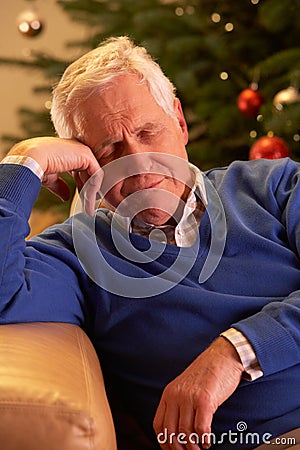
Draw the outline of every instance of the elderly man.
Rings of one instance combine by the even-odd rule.
[[[56,321],[78,324],[88,332],[100,358],[116,428],[119,450],[205,448],[228,449],[233,447],[250,449],[269,443],[270,439],[290,431],[296,436],[300,415],[300,198],[299,165],[291,160],[239,162],[203,174],[187,160],[188,131],[181,106],[171,83],[143,48],[136,46],[126,36],[110,39],[69,66],[53,93],[52,119],[59,137],[43,137],[26,140],[15,145],[4,159],[0,169],[1,218],[0,293],[1,322]],[[69,196],[68,188],[59,176],[63,172],[71,172],[79,189],[85,211],[25,242],[28,231],[27,220],[42,183],[64,200]],[[93,209],[100,196],[103,208]]]

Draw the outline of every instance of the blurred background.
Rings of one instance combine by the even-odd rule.
[[[0,152],[3,157],[14,142],[29,137],[55,134],[48,115],[51,104],[51,88],[58,80],[67,65],[86,51],[95,47],[106,37],[126,34],[147,48],[176,86],[184,108],[190,131],[189,155],[191,160],[203,170],[216,166],[224,166],[237,159],[244,160],[265,157],[272,159],[287,156],[300,161],[300,97],[299,93],[300,73],[300,0],[65,0],[11,0],[0,7],[2,20],[0,47],[0,92],[2,103],[0,114]],[[43,189],[34,209],[56,215],[55,219],[62,220],[68,213],[69,204],[63,204]],[[68,181],[73,189],[72,180]]]

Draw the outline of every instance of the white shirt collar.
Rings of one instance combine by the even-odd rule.
[[[207,197],[203,174],[197,167],[190,163],[188,163],[193,176],[194,184],[186,202],[182,216],[175,229],[175,243],[180,247],[189,247],[194,243],[198,229],[198,224],[197,227],[192,213],[196,210],[197,202],[196,195],[200,198],[204,206],[207,207]],[[113,217],[121,227],[131,232],[130,218],[122,216],[116,213],[110,212],[115,215]],[[155,228],[163,231],[164,225]],[[151,226],[151,224],[145,224],[145,226]]]

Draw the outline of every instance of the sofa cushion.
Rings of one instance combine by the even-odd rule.
[[[95,350],[85,333],[76,325],[57,323],[30,323],[26,324],[0,325],[0,434],[1,450],[116,450],[114,427],[105,391],[101,369]]]

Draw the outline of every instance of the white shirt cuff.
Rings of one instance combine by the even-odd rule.
[[[28,156],[16,155],[9,155],[7,156],[6,156],[2,159],[1,164],[12,164],[21,165],[26,167],[32,171],[36,176],[42,180],[44,173],[40,165],[32,158]]]
[[[224,337],[230,341],[235,348],[238,353],[244,368],[245,374],[243,377],[249,381],[253,381],[262,376],[263,376],[263,372],[260,366],[255,353],[252,346],[247,339],[243,333],[234,328],[231,328],[220,334]]]

